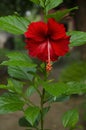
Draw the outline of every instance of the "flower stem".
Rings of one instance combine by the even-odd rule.
[[[43,106],[44,98],[45,90],[43,88],[41,98],[41,130],[44,130],[44,125],[43,112]]]
[[[40,107],[41,112],[40,110],[41,114],[41,121],[40,119],[41,124],[39,125],[41,125],[41,129],[39,130],[44,130],[44,113],[43,115],[44,110],[43,112],[44,106],[44,99],[45,93],[45,89],[43,87],[42,92],[40,98],[41,96]],[[48,74],[46,70],[46,63],[45,66],[43,73],[44,73],[44,82],[46,82],[48,78]]]

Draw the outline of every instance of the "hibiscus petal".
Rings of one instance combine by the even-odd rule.
[[[45,37],[47,33],[48,29],[47,24],[43,22],[32,22],[28,27],[27,33],[26,31],[25,33],[25,37],[28,38],[35,40],[33,41],[41,42],[45,40]]]
[[[32,40],[26,40],[27,46],[26,44],[26,49],[29,50],[29,55],[32,57],[37,57],[42,60],[45,61],[47,60],[47,48],[46,50],[47,46],[47,44],[48,43],[44,42],[40,44],[37,43]]]
[[[49,59],[48,54],[48,39],[47,41],[39,45],[39,46],[36,51],[40,51],[39,52],[37,56],[38,58],[45,62],[47,62],[49,60],[48,57]],[[50,54],[50,61],[54,61],[58,59],[58,57],[55,53],[51,45],[51,43],[49,48]]]
[[[25,48],[28,50],[29,50],[29,55],[32,57],[36,58],[36,57],[45,62],[49,61],[48,60],[48,41],[46,41],[40,44],[35,44],[37,43],[32,40],[26,40],[27,45],[26,46]],[[53,49],[51,45],[50,50],[50,60],[53,61],[57,60],[57,58],[58,58]]]
[[[48,32],[50,36],[50,37],[52,40],[56,40],[62,38],[66,36],[65,28],[63,24],[58,23],[58,22],[51,18],[48,20]]]
[[[70,37],[68,36],[66,37],[63,39],[62,39],[55,41],[51,41],[53,49],[54,49],[56,55],[59,56],[64,56],[69,50],[68,44],[71,43],[69,41]]]

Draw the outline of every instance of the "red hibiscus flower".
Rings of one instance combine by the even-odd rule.
[[[47,69],[51,69],[51,65],[50,63],[51,61],[55,61],[57,60],[59,56],[63,56],[69,51],[69,47],[68,46],[70,37],[66,35],[66,32],[63,24],[61,24],[55,21],[54,19],[50,18],[48,21],[48,23],[45,23],[41,21],[39,22],[32,22],[28,27],[27,31],[25,32],[26,42],[26,47],[29,52],[29,55],[33,57],[36,57],[43,61],[48,63],[47,65]]]

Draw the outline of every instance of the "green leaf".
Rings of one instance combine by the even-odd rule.
[[[7,89],[7,86],[3,84],[0,84],[0,89]]]
[[[29,0],[36,4],[39,4],[39,0]]]
[[[74,8],[67,9],[60,11],[54,12],[56,13],[49,14],[45,17],[49,18],[53,18],[57,20],[58,21],[62,20],[66,15],[67,14],[72,11],[76,9],[78,9],[78,7],[74,7]]]
[[[25,126],[26,123],[28,123],[27,125],[28,125],[28,127],[37,127],[41,119],[41,113],[40,113],[40,109],[38,107],[34,107],[35,108],[31,107],[32,109],[35,109],[36,108],[36,111],[35,110],[32,112],[31,110],[29,112],[31,111],[32,114],[34,114],[35,117],[35,112],[37,116],[35,120],[34,123],[31,123],[31,120],[33,120],[33,119],[31,119],[31,118],[34,118],[30,115],[30,117],[32,117],[28,120],[28,122],[27,122],[27,120],[26,120],[27,118],[26,119],[23,117],[23,119],[21,118],[22,120],[20,120],[21,122],[20,122],[21,123],[21,126]],[[43,118],[49,110],[50,109],[50,106],[48,106],[43,108]],[[37,114],[37,113],[39,113]],[[26,121],[26,122],[25,122]]]
[[[32,2],[41,6],[44,8],[45,6],[45,0],[31,0]]]
[[[40,6],[43,6],[41,7],[45,8],[45,0],[39,0],[40,2]]]
[[[14,15],[15,16],[8,15],[10,16],[0,17],[0,27],[1,29],[14,34],[24,34],[25,30],[26,32],[27,27],[30,22],[29,20],[23,17],[16,16]]]
[[[46,8],[46,12],[47,12],[52,9],[56,7],[62,3],[64,1],[62,0],[46,0],[45,3]]]
[[[51,102],[63,102],[68,101],[70,97],[68,96],[63,96],[65,95],[58,97],[53,97],[48,101]]]
[[[47,92],[53,96],[57,96],[55,97],[60,96],[65,93],[66,89],[67,89],[68,85],[63,83],[44,83],[43,86]]]
[[[31,67],[37,66],[27,61],[22,62],[24,61],[22,60],[18,61],[20,60],[7,60],[9,61],[4,61],[0,64],[2,65],[11,66],[19,66],[26,67],[30,67],[33,66]]]
[[[30,68],[18,66],[9,66],[8,69],[8,74],[12,77],[18,79],[22,80],[20,79],[24,80],[28,80],[32,81],[32,80],[34,76],[35,71],[36,73],[36,68],[32,67],[34,68]]]
[[[71,110],[70,110],[65,113],[62,120],[64,127],[68,128],[66,127],[70,128],[74,128],[75,127],[77,122],[78,122],[79,118],[79,115],[77,110],[75,109]]]
[[[8,93],[9,94],[5,94],[0,97],[0,114],[12,113],[13,112],[17,111],[22,110],[22,109],[24,105],[24,103],[17,95]]]
[[[36,71],[36,64],[32,63],[32,61],[26,53],[22,52],[12,52],[10,53],[6,56],[10,59],[7,61],[2,62],[3,65],[8,65],[8,72],[10,76],[14,78],[28,80],[32,80]]]
[[[86,62],[85,61],[81,61],[77,62],[76,60],[76,62],[71,64],[65,68],[63,72],[61,74],[59,78],[60,81],[66,82],[77,81],[75,82],[85,81],[86,79]]]
[[[43,86],[46,91],[53,96],[56,96],[57,97],[65,95],[65,96],[68,95],[77,94],[82,93],[86,93],[86,83],[82,82],[70,82],[66,84],[66,83],[59,82],[57,83],[42,83]]]
[[[6,61],[4,61],[0,64],[3,65],[8,65],[8,73],[11,77],[19,79],[29,80],[33,81],[32,80],[36,71],[36,64],[32,63],[32,61],[26,53],[20,52],[12,52],[6,55],[8,56],[6,57],[10,58]]]
[[[19,125],[22,127],[32,127],[33,128],[38,127],[36,126],[40,123],[39,122],[37,119],[34,124],[35,125],[31,125],[30,122],[27,121],[25,117],[23,117],[19,119]],[[32,129],[31,128],[31,130],[32,130]]]
[[[67,84],[68,86],[66,91],[65,92],[66,95],[78,94],[82,93],[86,93],[86,83],[82,81],[80,82],[68,82]]]
[[[29,67],[36,67],[36,64],[33,64],[32,62],[26,54],[18,52],[12,52],[7,55],[9,59],[8,61],[3,61],[1,64],[1,65],[14,66]]]
[[[73,31],[69,32],[66,34],[71,35],[70,42],[70,47],[83,45],[86,44],[86,32],[76,31]]]
[[[50,94],[46,92],[45,95],[44,99],[44,103],[49,102],[51,103],[56,102],[63,102],[68,101],[70,97],[68,96],[63,95],[61,96],[56,97],[58,96],[51,96]]]
[[[37,107],[33,106],[35,107],[30,107],[25,110],[25,116],[27,120],[32,124],[30,125],[34,125],[34,124],[36,120],[39,115],[40,111],[39,107]]]
[[[28,98],[29,97],[37,90],[32,86],[31,86],[27,88],[25,94]]]
[[[22,92],[23,86],[23,82],[12,79],[8,79],[8,84],[6,85],[1,84],[0,87],[0,89],[4,89],[8,90],[12,92],[15,92],[21,94]]]
[[[18,93],[21,94],[23,90],[23,85],[24,83],[23,82],[12,79],[8,79],[7,89],[8,87],[8,89]]]
[[[32,60],[31,60],[26,52],[13,51],[9,53],[8,52],[7,57],[12,60],[17,60],[15,59],[22,61],[20,60],[25,60],[23,61],[28,60],[30,62],[32,62]]]
[[[24,118],[26,117],[23,117],[19,119],[19,125],[22,127],[32,127],[30,123]]]

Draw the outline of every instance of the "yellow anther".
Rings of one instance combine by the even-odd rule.
[[[52,67],[52,66],[51,62],[48,62],[46,66],[46,71],[49,72],[51,71]]]

